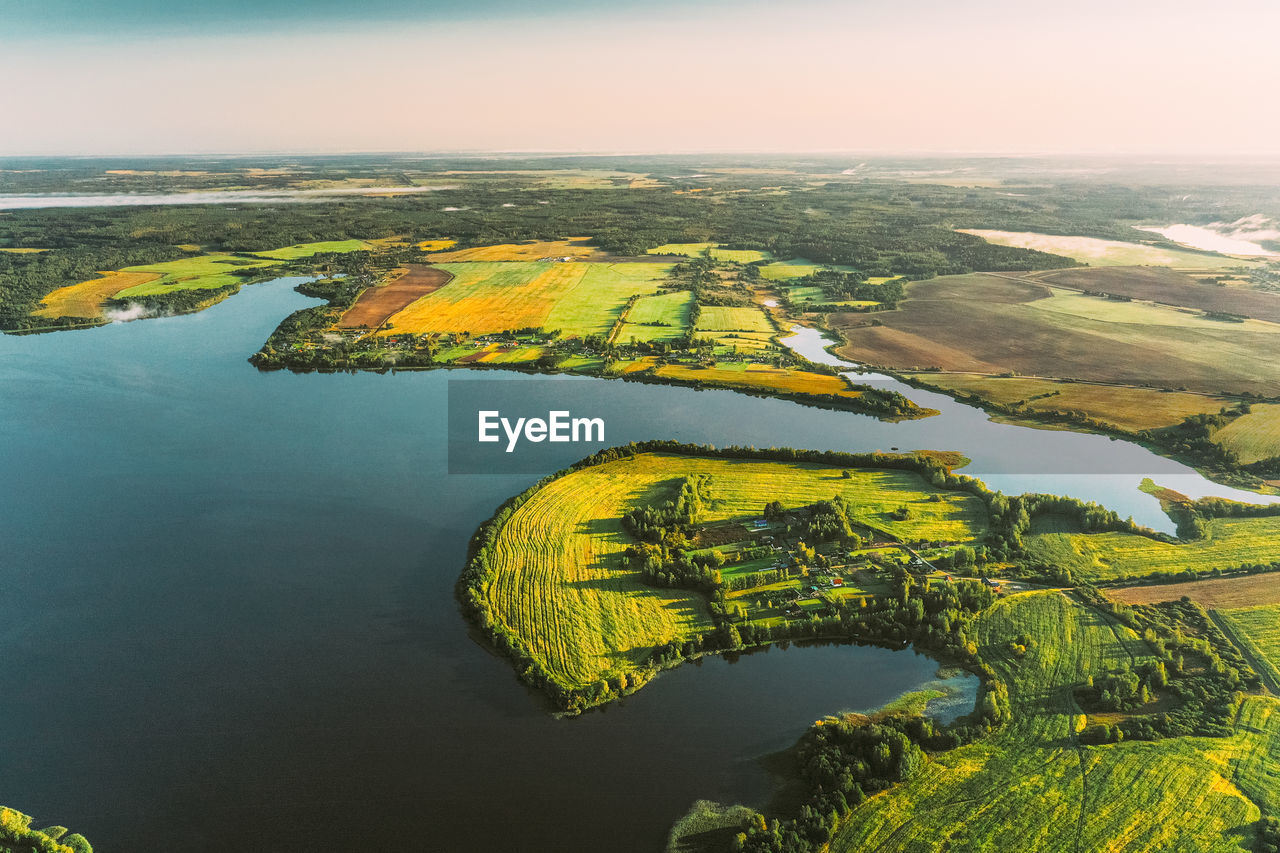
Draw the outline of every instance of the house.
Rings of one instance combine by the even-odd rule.
[[[834,587],[842,587],[844,582],[842,578],[836,577],[831,579],[831,585]]]

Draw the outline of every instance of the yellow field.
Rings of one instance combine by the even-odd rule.
[[[1242,463],[1247,464],[1280,455],[1280,404],[1254,404],[1249,414],[1241,416],[1213,434],[1213,441],[1236,453]]]
[[[690,257],[698,257],[708,252],[714,260],[729,262],[746,263],[769,259],[768,253],[758,250],[748,250],[721,248],[718,244],[710,242],[699,242],[695,243],[670,243],[647,250],[648,254],[663,255],[682,255]]]
[[[42,248],[29,248],[20,247],[16,248],[0,248],[0,252],[3,252],[13,254],[31,254],[44,252],[49,250]]]
[[[1220,518],[1210,520],[1208,533],[1204,539],[1176,544],[1157,541],[1143,536],[1121,533],[1079,534],[1050,532],[1026,537],[1026,548],[1032,557],[1050,565],[1070,568],[1078,580],[1104,580],[1153,574],[1174,574],[1188,570],[1204,572],[1217,568],[1232,570],[1244,564],[1269,563],[1280,558],[1280,517]]]
[[[102,316],[104,301],[129,288],[146,284],[160,278],[160,273],[115,271],[103,273],[103,278],[90,280],[55,290],[45,297],[41,306],[33,313],[38,316],[53,318],[65,316],[72,317],[98,318]]]
[[[742,331],[771,333],[773,328],[760,306],[703,306],[700,311],[696,326],[699,331]]]
[[[1216,414],[1225,405],[1233,405],[1231,400],[1181,392],[1162,392],[1154,389],[1064,382],[1045,379],[1018,377],[1001,377],[963,373],[925,373],[915,375],[915,379],[956,392],[974,394],[1003,406],[1025,401],[1022,407],[1029,411],[1079,411],[1091,418],[1126,431],[1154,429],[1179,423],[1189,416],[1202,413]]]
[[[489,583],[483,589],[493,615],[509,628],[557,681],[569,687],[588,686],[603,678],[634,674],[655,646],[712,628],[700,596],[678,590],[655,589],[643,584],[638,573],[622,567],[619,555],[631,541],[621,527],[620,516],[638,502],[668,499],[669,484],[677,478],[704,473],[712,476],[709,522],[731,518],[758,517],[766,501],[777,498],[787,506],[799,506],[843,493],[858,509],[859,515],[905,538],[968,539],[985,526],[985,511],[976,497],[945,491],[938,503],[928,500],[929,489],[918,476],[902,471],[864,471],[846,480],[839,469],[778,462],[697,458],[673,455],[644,454],[636,457],[587,468],[550,482],[519,507],[497,533]],[[887,514],[907,502],[914,508],[910,521],[895,521]]]
[[[977,634],[982,658],[1008,687],[1013,718],[1005,727],[967,746],[937,754],[917,777],[869,799],[839,829],[829,848],[834,853],[941,853],[945,851],[1019,851],[1023,853],[1242,853],[1253,848],[1253,824],[1280,801],[1276,772],[1280,746],[1280,703],[1271,698],[1246,696],[1230,736],[1219,738],[1172,738],[1152,742],[1130,741],[1102,746],[1083,746],[1074,733],[1082,714],[1071,693],[1088,675],[1151,659],[1151,649],[1133,631],[1110,622],[1058,592],[1036,592],[1006,597],[979,618]],[[1033,641],[1021,658],[1008,651],[1010,639],[1024,633]]]
[[[555,305],[579,283],[587,272],[588,265],[574,263],[489,262],[468,262],[439,265],[455,277],[444,287],[418,300],[388,319],[393,332],[438,333],[468,332],[478,335],[514,329],[543,326]]]
[[[438,252],[452,247],[456,245],[457,241],[452,239],[435,239],[422,241],[416,244],[417,248],[425,252]]]
[[[654,372],[657,376],[684,381],[733,387],[814,395],[835,395],[851,399],[859,397],[860,393],[850,387],[844,379],[838,376],[800,371],[771,368],[755,364],[746,370],[738,370],[719,368],[704,368],[681,365],[664,365]]]
[[[506,261],[537,261],[549,258],[569,257],[586,258],[603,255],[594,247],[586,244],[590,238],[578,237],[555,241],[534,241],[516,244],[506,244],[438,252],[429,256],[433,262]],[[457,241],[448,241],[452,244]]]

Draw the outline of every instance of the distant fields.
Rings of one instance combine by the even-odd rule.
[[[1207,538],[1176,544],[1165,543],[1142,536],[1122,533],[1083,534],[1061,533],[1045,533],[1026,537],[1026,547],[1032,558],[1051,565],[1069,568],[1077,579],[1084,581],[1102,581],[1152,574],[1175,574],[1188,570],[1206,572],[1216,568],[1231,570],[1246,564],[1269,563],[1280,557],[1280,517],[1220,518],[1210,520]]]
[[[825,267],[823,265],[800,258],[774,262],[761,267],[761,275],[765,280],[780,281],[807,276]]]
[[[253,253],[260,257],[278,260],[292,260],[309,257],[323,253],[345,253],[370,249],[369,244],[361,240],[344,240],[340,241],[326,241],[301,244],[274,250]]]
[[[1076,411],[1125,431],[1137,431],[1172,426],[1192,415],[1204,413],[1215,414],[1225,405],[1232,405],[1228,399],[1181,392],[1164,392],[1151,389],[1020,377],[1000,377],[975,374],[926,373],[914,375],[920,381],[959,393],[972,394],[1002,405],[1022,404],[1019,408],[1032,412]]]
[[[1168,268],[1084,268],[1038,273],[1037,280],[1057,286],[1108,293],[1202,311],[1218,311],[1280,324],[1280,293],[1237,287],[1218,286],[1204,283],[1188,275],[1169,269]]]
[[[666,244],[648,250],[648,254],[661,255],[683,255],[691,257],[696,257],[709,253],[712,258],[719,261],[742,263],[749,263],[769,259],[768,253],[757,250],[739,250],[723,248],[718,244],[709,242],[699,243],[674,243]]]
[[[1213,441],[1238,454],[1241,462],[1247,464],[1263,459],[1280,456],[1280,404],[1254,404],[1250,413],[1235,419],[1212,435]]]
[[[535,492],[498,531],[491,580],[484,591],[492,610],[561,684],[572,687],[588,686],[603,678],[634,674],[655,645],[711,628],[701,596],[677,590],[652,588],[642,583],[638,573],[623,567],[618,556],[633,540],[621,529],[620,516],[636,504],[669,500],[670,484],[685,476],[705,473],[712,477],[707,522],[759,516],[766,501],[777,499],[789,508],[842,494],[855,504],[859,516],[908,539],[968,540],[985,528],[985,511],[978,499],[962,493],[940,492],[941,501],[928,500],[933,491],[916,474],[894,471],[858,471],[844,479],[840,469],[780,462],[702,458],[662,454],[647,454],[587,468],[561,477]],[[912,518],[898,522],[888,514],[905,503],[913,507]]]
[[[565,240],[551,241],[532,241],[525,243],[503,244],[437,252],[429,257],[434,262],[443,263],[473,261],[485,262],[502,261],[535,261],[559,257],[591,258],[604,255],[597,249],[589,244],[589,238],[570,238]],[[454,241],[430,241],[439,244],[454,244]],[[420,244],[421,249],[428,250],[427,244]]]
[[[439,252],[457,245],[457,241],[453,239],[442,238],[422,241],[416,244],[416,247],[423,252]]]
[[[962,233],[974,235],[996,244],[1031,249],[1064,256],[1095,266],[1131,266],[1146,265],[1215,270],[1240,266],[1241,262],[1235,258],[1143,244],[1076,236],[1053,235],[1030,232],[1015,232],[974,229],[957,229]]]
[[[1276,805],[1275,768],[1280,751],[1280,703],[1270,698],[1246,697],[1234,734],[1225,738],[1183,738],[1088,747],[1074,737],[1082,715],[1071,691],[1089,675],[1152,658],[1150,649],[1133,631],[1109,621],[1056,591],[1017,594],[999,601],[978,619],[980,655],[1009,687],[1012,721],[974,744],[938,754],[917,777],[871,799],[852,813],[829,846],[834,853],[966,850],[1014,850],[1029,853],[1138,853],[1155,850],[1237,853],[1252,849],[1254,825],[1260,814],[1258,803]],[[1032,640],[1023,658],[1009,652],[1010,639],[1024,633]]]
[[[864,314],[831,314],[830,323],[848,341],[837,352],[852,361],[902,370],[935,367],[949,372],[1000,373],[1173,388],[1214,393],[1280,393],[1280,362],[1270,356],[1279,341],[1275,327],[1211,321],[1170,308],[1114,302],[1102,298],[1060,294],[1042,284],[985,274],[941,277],[908,285],[908,299],[896,310],[877,313],[873,321]],[[1273,297],[1280,310],[1280,295],[1254,293],[1258,297]],[[1084,300],[1095,300],[1097,307],[1086,310]],[[1227,289],[1193,284],[1197,288],[1216,291]]]

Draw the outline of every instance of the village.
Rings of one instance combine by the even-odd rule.
[[[1011,588],[1009,582],[974,574],[973,550],[956,541],[917,540],[906,543],[873,523],[859,520],[851,537],[813,544],[804,542],[803,530],[813,507],[799,507],[772,519],[762,517],[704,525],[694,532],[692,557],[724,561],[720,569],[728,603],[735,605],[738,620],[786,620],[833,614],[840,606],[866,607],[872,598],[892,592],[894,579],[906,571],[924,587],[953,581],[954,576],[976,577],[997,595]]]

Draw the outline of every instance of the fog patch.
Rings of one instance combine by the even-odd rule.
[[[171,316],[166,312],[160,312],[155,309],[139,303],[129,303],[121,308],[108,308],[105,312],[106,319],[111,323],[122,323],[142,319],[163,316]]]
[[[1280,253],[1268,250],[1259,243],[1266,241],[1280,241],[1280,224],[1261,214],[1254,214],[1229,222],[1214,222],[1204,226],[1177,224],[1163,227],[1139,226],[1138,230],[1156,233],[1185,246],[1230,255],[1250,257],[1280,257]]]

